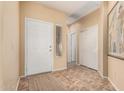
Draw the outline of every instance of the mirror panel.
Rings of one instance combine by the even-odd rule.
[[[61,56],[62,54],[62,27],[57,25],[56,26],[56,56]]]

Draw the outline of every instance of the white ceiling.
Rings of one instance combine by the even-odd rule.
[[[39,1],[39,3],[40,3],[47,6],[58,10],[63,12],[67,14],[68,18],[68,19],[67,23],[70,24],[74,22],[84,16],[90,13],[98,8],[100,4],[100,1]]]
[[[84,6],[86,2],[82,1],[42,1],[41,3],[45,5],[56,9],[64,12],[67,14],[69,14],[69,15],[75,12],[80,9],[80,7]]]

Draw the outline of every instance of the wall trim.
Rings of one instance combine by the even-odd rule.
[[[81,64],[79,63],[77,63],[75,64],[81,66]]]
[[[67,67],[62,67],[64,68],[53,69],[53,71],[51,72],[59,71],[67,69]]]
[[[109,77],[105,76],[99,71],[97,71],[102,78],[104,79],[108,79],[108,80],[112,85],[115,89],[116,91],[120,91],[117,87],[112,81]]]
[[[108,79],[108,77],[103,75],[100,71],[97,71],[102,78],[104,79]]]
[[[23,76],[19,76],[17,80],[16,89],[16,91],[18,91],[19,83],[21,79],[21,78],[25,78],[27,76],[21,75]]]
[[[111,79],[108,77],[109,82],[110,82],[115,89],[116,91],[120,91],[117,86],[113,83]]]
[[[19,77],[21,78],[19,79],[25,78],[27,76],[23,75]]]
[[[20,77],[18,77],[16,87],[16,91],[18,91],[19,81],[20,83]]]

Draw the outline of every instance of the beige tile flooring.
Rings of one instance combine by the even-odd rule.
[[[102,79],[98,73],[97,71],[93,70],[83,66],[74,65],[70,65],[68,68],[68,69],[60,71],[49,73],[42,74],[31,76],[21,79],[19,85],[18,90],[21,91],[26,91],[24,90],[29,91],[67,91],[65,90],[72,91],[76,90],[79,91],[92,91],[90,90],[95,91],[111,91],[115,90],[108,80],[106,79]]]

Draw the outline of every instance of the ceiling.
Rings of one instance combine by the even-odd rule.
[[[92,12],[98,8],[101,2],[99,1],[40,1],[38,2],[46,6],[56,9],[65,13],[68,17],[67,24],[70,24],[74,22],[82,17],[87,15],[88,14]]]

